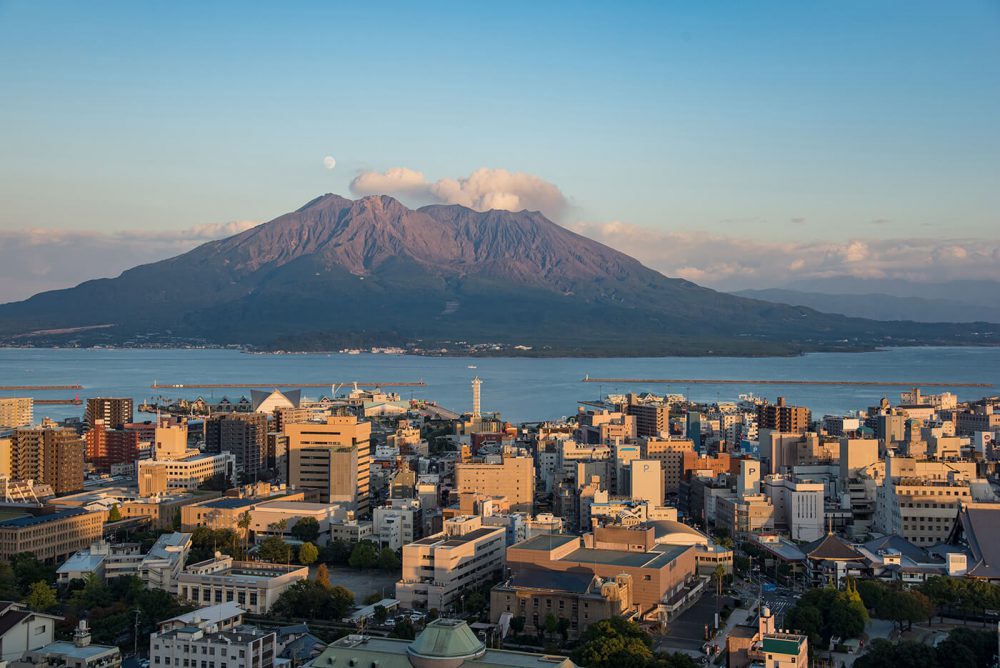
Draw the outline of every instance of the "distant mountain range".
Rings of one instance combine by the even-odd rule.
[[[459,206],[431,206],[412,211],[391,197],[373,196],[354,201],[326,194],[289,213],[232,237],[210,242],[180,256],[130,269],[116,278],[89,281],[72,288],[41,293],[29,299],[0,306],[0,340],[16,344],[132,344],[196,342],[291,350],[328,350],[354,346],[418,344],[422,348],[457,348],[463,342],[490,342],[531,347],[530,354],[593,355],[750,355],[791,354],[812,350],[858,350],[882,345],[994,343],[994,328],[978,325],[891,323],[825,314],[816,310],[729,295],[661,275],[628,256],[556,225],[537,212],[475,211]]]
[[[739,296],[789,305],[803,306],[826,312],[855,317],[883,320],[908,320],[920,322],[970,322],[985,321],[1000,324],[1000,307],[987,302],[971,303],[961,298],[958,292],[951,298],[904,297],[881,293],[868,293],[864,294],[809,292],[787,289],[759,289],[738,291],[731,293]]]

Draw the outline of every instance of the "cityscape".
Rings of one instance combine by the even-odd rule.
[[[932,0],[459,2],[0,0],[0,668],[1000,668],[1000,2]]]
[[[237,400],[178,402],[168,406],[137,405],[130,397],[85,397],[79,417],[51,421],[30,396],[0,398],[3,503],[0,527],[4,650],[13,664],[57,666],[181,665],[215,655],[223,666],[316,665],[355,660],[396,662],[418,654],[422,665],[450,665],[458,656],[477,665],[543,665],[553,661],[586,666],[613,660],[672,666],[882,665],[925,637],[973,662],[992,657],[1000,611],[1000,544],[993,537],[999,523],[1000,397],[960,402],[954,393],[910,388],[845,414],[816,415],[790,397],[741,394],[733,401],[697,403],[680,394],[626,393],[580,402],[567,419],[516,424],[489,408],[489,385],[476,376],[468,387],[469,411],[455,411],[430,400],[404,399],[386,388],[354,386],[311,400],[301,388],[254,389]]]

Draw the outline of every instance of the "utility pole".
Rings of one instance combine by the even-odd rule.
[[[139,622],[141,611],[138,607],[134,611],[134,620],[133,641],[134,639],[133,648],[133,657],[138,656],[137,647],[138,642]]]

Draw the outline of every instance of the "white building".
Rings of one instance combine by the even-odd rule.
[[[108,580],[124,576],[135,576],[140,578],[147,587],[175,593],[177,578],[184,568],[191,545],[191,533],[174,532],[160,535],[148,553],[142,553],[138,543],[112,544],[102,540],[95,542],[88,548],[74,554],[57,569],[57,578],[60,584],[67,584],[75,579],[84,580],[90,575]]]
[[[423,517],[420,501],[416,499],[390,499],[385,506],[375,508],[373,512],[373,535],[376,541],[382,546],[397,550],[402,549],[403,545],[413,542],[421,533]]]
[[[178,577],[177,595],[180,599],[203,604],[234,602],[247,611],[256,614],[266,614],[281,594],[295,583],[308,577],[308,567],[255,562],[234,561],[231,557],[216,553],[215,558],[191,565]]]
[[[799,481],[788,476],[770,475],[765,478],[764,491],[774,508],[774,528],[779,529],[786,529],[793,540],[809,542],[817,540],[826,533],[825,522],[824,491],[826,486],[821,482],[811,482]]]
[[[0,662],[10,662],[19,659],[28,652],[48,645],[54,641],[54,631],[56,624],[61,618],[57,616],[29,611],[24,604],[6,601],[0,603]]]
[[[276,637],[275,633],[250,626],[240,625],[224,629],[212,629],[217,625],[201,623],[196,617],[189,625],[171,627],[152,634],[150,640],[150,666],[157,668],[178,668],[203,666],[207,668],[272,668],[274,664]]]
[[[402,578],[396,583],[396,596],[402,607],[447,610],[459,605],[463,592],[488,582],[496,575],[502,573],[505,562],[505,529],[500,527],[483,527],[480,516],[459,516],[446,521],[442,532],[403,546]]]
[[[165,475],[166,481],[166,490],[193,490],[204,482],[220,475],[235,486],[236,480],[236,460],[234,454],[227,452],[218,454],[199,454],[175,460],[146,460],[138,462],[137,475],[141,481],[143,477],[154,478]]]

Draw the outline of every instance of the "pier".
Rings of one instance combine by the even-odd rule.
[[[945,382],[893,381],[841,380],[798,380],[756,379],[655,379],[633,378],[592,378],[588,375],[580,382],[610,384],[672,384],[676,385],[707,384],[771,385],[811,385],[844,386],[906,387],[976,388],[991,388],[995,385],[988,383]]]
[[[360,387],[425,387],[426,383],[421,380],[414,382],[347,382],[335,381],[324,383],[218,383],[214,384],[198,383],[163,383],[155,382],[151,385],[151,389],[225,389],[230,388],[241,389],[264,388],[327,388],[332,386],[353,385]]]
[[[33,402],[36,405],[82,405],[83,401],[78,397],[73,398],[63,399],[34,399]]]
[[[74,385],[22,385],[0,386],[0,391],[34,391],[67,390],[80,390],[84,389],[82,385],[76,384]]]

